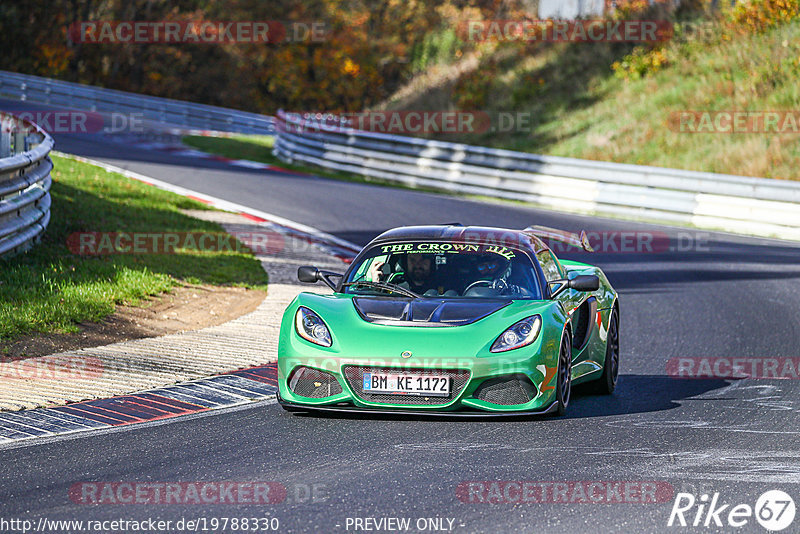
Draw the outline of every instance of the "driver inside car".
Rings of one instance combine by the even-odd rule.
[[[489,255],[481,258],[475,265],[475,280],[466,286],[464,292],[464,296],[484,296],[518,294],[528,294],[518,286],[509,282],[511,276],[512,266],[510,261],[500,256],[494,255]]]
[[[409,254],[404,256],[406,267],[401,281],[396,284],[410,290],[420,295],[431,296],[440,294],[440,289],[436,284],[435,278],[434,255],[428,254]],[[384,266],[387,264],[381,261],[377,261],[372,264],[369,269],[371,280],[380,282],[387,281],[388,276],[385,272]]]

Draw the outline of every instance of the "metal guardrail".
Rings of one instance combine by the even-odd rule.
[[[0,96],[36,103],[96,112],[121,113],[138,113],[145,119],[159,124],[176,128],[227,132],[247,134],[274,134],[274,117],[206,105],[148,96],[28,75],[19,74],[0,70]]]
[[[330,121],[321,121],[315,116],[281,112],[276,117],[275,155],[286,162],[300,162],[320,167],[399,183],[414,187],[421,186],[452,192],[528,202],[553,209],[691,226],[769,237],[800,240],[800,183],[786,181],[546,156],[453,143],[355,130]]]
[[[28,249],[40,240],[49,222],[51,201],[49,192],[51,185],[50,173],[53,167],[49,154],[54,145],[53,139],[34,123],[17,119],[12,115],[0,113],[0,196],[0,259]]]

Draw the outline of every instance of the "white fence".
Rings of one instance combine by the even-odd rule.
[[[538,15],[539,19],[566,19],[568,20],[580,18],[595,17],[602,17],[606,10],[606,0],[539,0]]]
[[[49,154],[53,146],[53,139],[36,125],[26,121],[21,121],[8,114],[0,113],[0,196],[0,257],[6,257],[31,247],[40,240],[50,220],[50,191],[51,182],[50,173],[53,167]]]
[[[0,96],[35,103],[96,112],[139,114],[143,119],[168,127],[183,129],[205,130],[249,134],[272,134],[274,130],[274,117],[223,108],[137,94],[4,71],[0,71]]]
[[[360,131],[305,116],[280,112],[276,118],[92,87],[0,71],[0,93],[25,100],[94,111],[143,112],[150,120],[190,128],[260,134],[276,131],[275,154],[285,161],[294,161],[413,186],[422,186],[453,192],[529,202],[553,209],[715,229],[762,236],[800,240],[800,182],[774,180],[545,156],[462,144]],[[20,190],[7,190],[11,183],[23,185],[20,176],[39,176],[43,179],[26,184],[45,191],[32,205],[49,206],[49,160],[46,156],[52,146],[52,139],[39,129],[40,146],[31,152],[39,155],[27,162],[27,171],[0,170],[0,254],[8,247],[10,205],[5,197]],[[50,212],[44,209],[41,218],[28,209],[25,216],[46,227]],[[0,138],[0,157],[7,153],[15,137],[6,135]],[[38,192],[27,193],[26,199],[33,198]]]
[[[546,156],[461,144],[361,131],[319,121],[313,117],[278,112],[274,154],[286,162],[298,162],[413,186],[423,186],[451,192],[530,202],[553,209],[715,229],[754,235],[800,240],[800,182],[794,182]]]

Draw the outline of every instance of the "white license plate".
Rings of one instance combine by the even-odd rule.
[[[450,392],[450,378],[446,376],[439,376],[408,373],[386,373],[366,372],[363,376],[363,393],[432,396],[448,396]]]

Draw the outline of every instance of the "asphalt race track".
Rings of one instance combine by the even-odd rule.
[[[96,136],[57,135],[57,150],[83,155],[315,227],[361,245],[385,229],[400,225],[453,222],[519,228],[534,224],[597,232],[664,232],[671,246],[657,252],[604,250],[593,255],[562,255],[599,264],[620,293],[622,336],[621,379],[616,393],[609,397],[594,396],[578,388],[565,418],[482,420],[426,418],[291,415],[273,403],[149,424],[0,449],[0,518],[169,520],[230,517],[276,517],[283,532],[340,532],[356,530],[355,518],[409,518],[412,526],[435,527],[439,523],[416,520],[443,518],[442,528],[460,532],[665,532],[677,492],[714,495],[730,508],[738,504],[754,505],[763,492],[777,488],[797,497],[800,486],[800,381],[788,379],[676,379],[667,375],[667,361],[680,357],[800,358],[800,246],[700,231],[561,214],[509,204],[485,203],[439,195],[233,167],[226,164],[137,149]],[[70,498],[70,487],[85,481],[165,482],[178,481],[274,481],[287,487],[286,500],[271,505],[176,504],[83,505]],[[566,482],[573,486],[596,480],[615,490],[649,481],[667,485],[672,491],[658,502],[569,502],[480,503],[478,494],[456,493],[461,483],[509,481]],[[766,532],[752,516],[742,528],[725,527],[725,531]],[[713,527],[689,527],[674,531],[705,532]],[[688,522],[695,520],[696,507],[685,514]],[[4,110],[20,105],[4,102]]]

